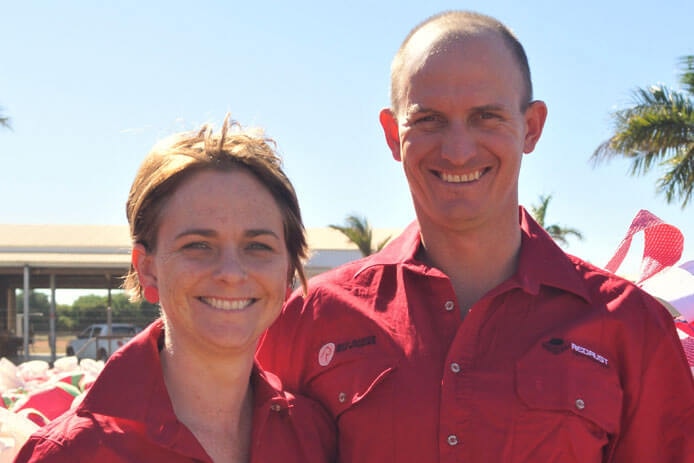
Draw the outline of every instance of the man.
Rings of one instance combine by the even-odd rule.
[[[492,18],[468,12],[447,12],[424,21],[407,36],[392,65],[391,108],[381,111],[380,120],[393,157],[404,166],[418,220],[379,253],[315,277],[306,296],[294,294],[277,323],[271,327],[258,354],[262,364],[285,380],[286,386],[319,399],[337,420],[341,462],[629,462],[694,462],[694,384],[670,315],[653,299],[628,282],[563,253],[518,203],[518,181],[522,155],[532,152],[541,135],[547,112],[544,102],[534,101],[526,55],[512,32]]]

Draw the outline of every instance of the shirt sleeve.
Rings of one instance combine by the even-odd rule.
[[[647,349],[641,352],[644,358],[637,396],[628,398],[632,405],[625,409],[622,421],[622,431],[612,450],[613,458],[607,461],[618,463],[645,461],[679,463],[694,463],[694,380],[675,329],[674,323],[663,315],[662,325],[653,328],[649,335],[658,338],[656,343],[643,342]],[[664,309],[659,303],[649,297],[645,302],[657,313],[663,313]]]

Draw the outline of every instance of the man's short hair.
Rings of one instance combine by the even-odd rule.
[[[403,83],[402,78],[402,71],[406,64],[408,46],[414,37],[424,29],[436,28],[440,30],[437,36],[437,42],[447,38],[455,40],[487,32],[497,33],[512,52],[515,58],[524,81],[525,93],[522,97],[521,104],[523,109],[532,101],[533,95],[531,76],[527,56],[522,45],[511,30],[495,18],[474,12],[453,10],[443,12],[428,18],[413,28],[404,40],[394,58],[391,67],[391,109],[397,114],[402,96]]]

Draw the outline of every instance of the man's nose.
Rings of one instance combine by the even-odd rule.
[[[454,164],[462,164],[475,154],[476,146],[473,131],[462,121],[455,121],[450,124],[444,134],[444,138],[442,142],[441,153],[442,157]]]

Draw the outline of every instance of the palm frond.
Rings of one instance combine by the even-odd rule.
[[[691,164],[694,147],[694,102],[683,93],[671,90],[663,86],[653,86],[647,89],[637,89],[634,93],[634,101],[632,107],[613,112],[614,135],[597,147],[591,157],[594,166],[603,161],[619,157],[629,160],[630,164],[629,171],[630,175],[642,175],[656,168],[665,168],[665,174],[658,180],[657,191],[664,194],[668,203],[678,199],[683,202],[682,207],[688,204],[692,196]],[[690,76],[694,80],[694,70]]]
[[[694,55],[688,55],[680,58],[680,65],[682,69],[682,73],[680,77],[680,82],[686,91],[692,95],[694,95]]]
[[[531,214],[538,223],[539,225],[544,227],[545,223],[546,212],[548,207],[548,205],[552,198],[552,195],[540,195],[539,200],[539,204],[535,205],[531,205]]]
[[[10,120],[10,118],[2,114],[2,107],[0,107],[0,126],[10,129],[11,129]]]
[[[329,225],[329,227],[339,231],[345,235],[349,241],[355,244],[363,256],[368,256],[374,252],[372,245],[373,236],[372,229],[367,219],[365,218],[354,215],[350,215],[346,217],[344,226],[340,225]],[[380,244],[378,250],[385,244],[385,242]]]
[[[573,236],[582,241],[583,237],[581,232],[574,228],[564,227],[557,224],[546,225],[545,222],[548,206],[553,196],[551,195],[539,195],[539,203],[536,205],[531,205],[530,210],[532,216],[556,242],[563,246],[568,246],[568,236]]]

